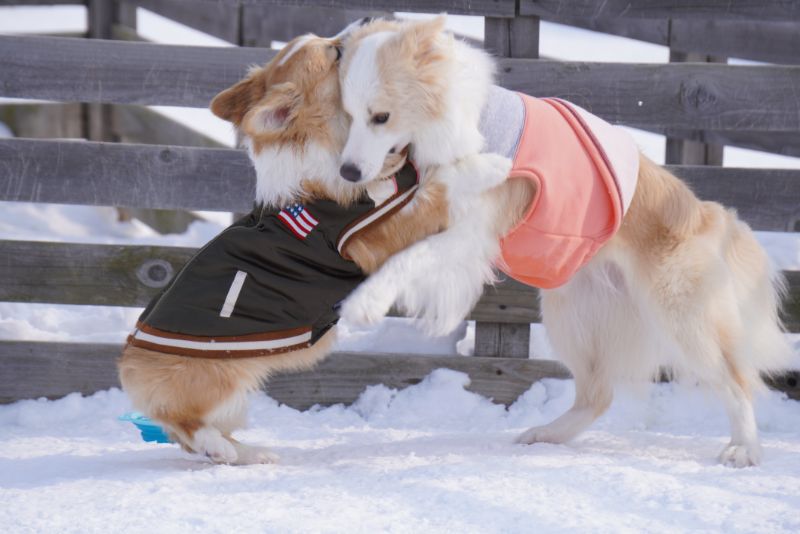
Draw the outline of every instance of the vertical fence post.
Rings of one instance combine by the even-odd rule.
[[[711,144],[689,139],[667,137],[666,146],[665,163],[679,165],[722,165],[724,146],[716,144]],[[680,62],[726,63],[727,59],[700,53],[678,51],[672,47],[672,21],[669,22],[670,32],[669,38],[670,46],[670,54],[669,59],[670,63]]]
[[[87,36],[92,39],[111,39],[114,16],[116,9],[116,0],[87,0]],[[109,105],[97,103],[90,103],[85,106],[86,120],[86,136],[89,140],[98,141],[113,141],[112,125],[112,112]]]
[[[517,15],[513,18],[501,18],[485,17],[484,48],[499,57],[520,58],[539,58],[539,17],[519,15],[519,2],[517,2]],[[530,324],[512,324],[476,321],[474,356],[529,358]]]

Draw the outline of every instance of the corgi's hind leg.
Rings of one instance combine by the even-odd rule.
[[[575,380],[576,396],[573,406],[569,410],[553,421],[545,425],[531,428],[526,431],[517,438],[518,443],[532,444],[537,442],[558,443],[564,443],[574,438],[586,429],[601,415],[607,410],[613,400],[613,388],[602,372],[598,374],[593,363],[593,356],[588,355],[583,361],[573,359],[569,366]]]
[[[233,432],[246,427],[248,401],[246,391],[242,390],[237,392],[228,400],[216,408],[207,418],[210,424],[219,430],[224,438],[232,445],[236,453],[236,459],[230,463],[241,465],[276,463],[280,458],[266,447],[249,445],[240,442],[232,437]]]

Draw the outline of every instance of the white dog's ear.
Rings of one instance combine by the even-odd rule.
[[[265,97],[245,115],[243,122],[244,130],[251,135],[270,133],[278,133],[286,129],[296,117],[301,104],[301,96],[295,85],[289,81],[270,87],[267,92]]]
[[[409,52],[418,66],[422,66],[428,63],[436,61],[440,55],[437,51],[437,37],[444,31],[446,20],[446,16],[442,14],[430,20],[409,23],[406,27],[401,30],[401,46]]]

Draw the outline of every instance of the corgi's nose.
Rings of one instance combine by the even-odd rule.
[[[359,182],[361,179],[361,172],[358,167],[351,163],[344,163],[340,168],[340,175],[346,180],[350,182]]]

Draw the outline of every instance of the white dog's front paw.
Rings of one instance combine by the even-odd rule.
[[[486,189],[502,184],[508,177],[511,172],[513,165],[512,159],[493,153],[480,154],[485,171],[483,180],[486,185]]]
[[[375,282],[368,279],[344,300],[339,311],[341,318],[351,325],[362,326],[374,325],[387,315],[396,297],[396,293],[391,286]]]
[[[719,455],[719,462],[726,466],[739,468],[759,465],[761,462],[762,453],[760,445],[758,443],[747,445],[730,443]]]
[[[517,437],[515,443],[522,444],[546,443],[559,444],[563,443],[568,440],[559,433],[547,425],[542,425],[544,426],[533,427],[527,430]]]

